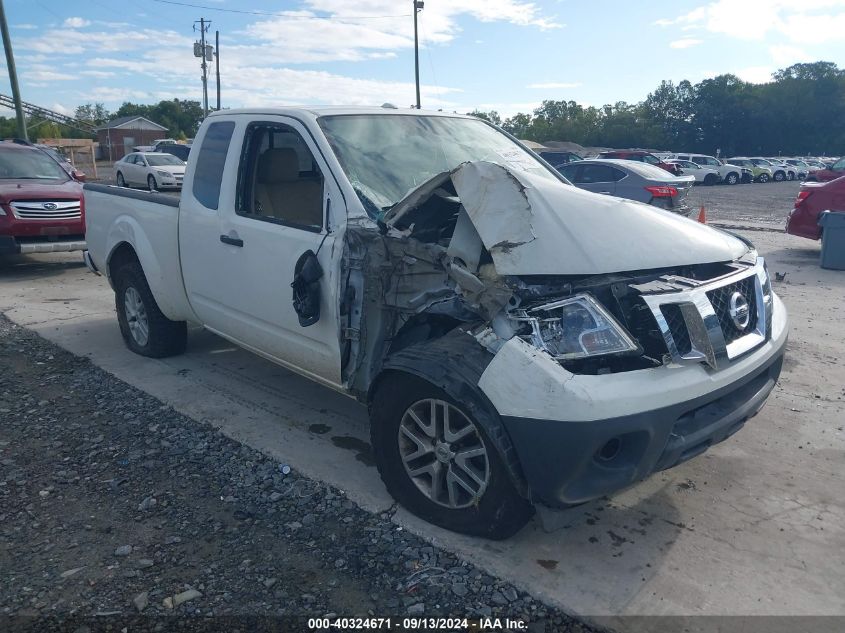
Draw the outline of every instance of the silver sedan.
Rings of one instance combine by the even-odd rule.
[[[686,216],[690,215],[691,209],[685,200],[695,181],[695,177],[691,175],[674,176],[661,168],[646,163],[617,159],[590,159],[556,167],[558,171],[577,187],[597,193],[625,198],[642,202]]]

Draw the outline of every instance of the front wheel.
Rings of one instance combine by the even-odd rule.
[[[140,264],[136,262],[130,262],[120,267],[113,276],[115,291],[116,308],[120,330],[126,345],[132,351],[143,356],[158,358],[176,355],[185,352],[187,337],[187,327],[184,321],[171,321],[160,310],[149,287]]]
[[[494,539],[508,538],[524,526],[533,513],[532,505],[518,493],[498,452],[482,427],[467,408],[427,381],[409,374],[395,373],[383,379],[374,397],[371,412],[371,438],[379,472],[390,494],[408,510],[427,521],[453,531]]]
[[[726,184],[730,185],[734,185],[738,184],[739,180],[739,178],[738,174],[731,172],[733,173],[729,173],[725,179]]]
[[[758,177],[758,181],[761,183],[767,183],[769,180],[769,175],[765,173],[763,173]]]
[[[786,176],[786,174],[782,171],[777,171],[773,176],[774,181],[777,182],[781,182],[785,180]]]
[[[154,176],[153,175],[149,175],[147,179],[147,182],[149,191],[156,191],[157,189],[157,184]]]
[[[789,181],[793,181],[795,178],[795,174],[792,172],[788,172],[787,175],[787,180]]]
[[[126,187],[126,182],[124,177],[122,173],[121,172],[117,172],[116,179],[116,183],[118,187]]]

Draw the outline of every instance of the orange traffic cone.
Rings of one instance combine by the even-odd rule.
[[[707,222],[706,215],[706,211],[704,205],[701,205],[698,217],[698,222],[704,224],[708,223]]]

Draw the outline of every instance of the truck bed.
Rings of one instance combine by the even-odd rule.
[[[108,263],[113,252],[125,244],[133,249],[141,263],[149,285],[162,312],[172,320],[187,320],[192,316],[183,287],[178,238],[179,196],[87,182],[84,187],[86,207],[86,236],[90,258],[99,271],[109,276]]]

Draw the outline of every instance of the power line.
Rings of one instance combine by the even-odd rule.
[[[173,0],[151,0],[154,2],[220,12],[277,17],[282,17],[290,19],[332,20],[356,20],[397,18],[408,17],[412,14],[372,16],[340,16],[336,15],[322,16],[291,15],[287,13],[270,12],[255,10],[242,10],[210,6]]]

